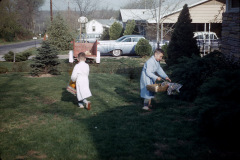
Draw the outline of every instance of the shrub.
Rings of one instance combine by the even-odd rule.
[[[64,21],[63,17],[59,14],[57,14],[57,15],[53,20],[50,27],[48,29],[49,38],[48,39],[50,43],[50,44],[54,45],[57,49],[62,50],[71,50],[72,48],[72,44],[70,43],[73,39],[73,38],[72,34],[71,34],[66,22]]]
[[[152,47],[149,43],[149,41],[143,38],[139,40],[135,48],[135,50],[136,54],[142,57],[145,56],[150,56],[152,53]]]
[[[31,54],[30,52],[22,52],[24,53],[15,54],[15,62],[19,62],[28,60],[28,59]],[[10,51],[9,50],[8,54],[6,54],[4,55],[4,59],[9,62],[13,62],[14,60],[14,52]]]
[[[175,28],[171,37],[171,42],[170,40],[169,47],[167,53],[168,54],[168,58],[166,61],[169,66],[176,65],[174,64],[178,63],[178,59],[184,56],[190,58],[193,54],[199,56],[200,56],[200,53],[197,44],[197,42],[195,38],[192,37],[194,36],[193,33],[192,20],[190,16],[189,10],[187,4],[185,4],[178,18],[178,20],[176,24],[175,23]]]
[[[231,144],[227,147],[237,146],[240,139],[239,137],[240,133],[237,129],[239,125],[240,117],[239,97],[237,96],[240,92],[240,69],[236,70],[224,70],[215,72],[213,76],[206,81],[200,88],[199,96],[196,98],[195,104],[200,107],[199,113],[199,124],[201,131],[201,133],[212,138],[213,138],[225,146]]]
[[[103,32],[102,37],[101,35],[101,40],[109,40],[110,39],[109,30],[107,27]]]
[[[17,54],[16,57],[16,62],[24,61],[28,60],[29,56],[31,56],[31,53],[29,52],[24,52],[20,54]]]
[[[166,42],[161,48],[164,52],[164,59],[167,59],[168,57],[167,51],[168,45]]]
[[[171,77],[173,81],[183,84],[183,86],[181,89],[181,94],[179,94],[179,98],[183,99],[184,100],[193,101],[196,97],[198,94],[198,89],[207,79],[208,78],[212,76],[214,72],[225,69],[229,69],[230,70],[239,67],[239,63],[235,62],[234,61],[230,59],[226,59],[226,58],[221,52],[215,51],[206,56],[202,58],[197,56],[193,56],[192,58],[182,57],[184,58],[179,59],[178,64],[174,65],[175,66],[169,67],[172,69],[172,73]]]
[[[109,30],[110,39],[113,40],[115,40],[122,36],[123,30],[123,28],[121,24],[117,22],[114,22],[111,26]]]
[[[55,74],[59,74],[59,72],[56,67],[60,64],[59,60],[58,59],[58,54],[57,49],[53,46],[47,41],[45,41],[41,44],[43,45],[39,48],[38,49],[38,53],[34,59],[33,60],[34,63],[30,65],[33,69],[32,70],[31,75],[36,76],[38,76],[40,72],[41,73],[48,74],[46,73]]]
[[[133,34],[133,32],[135,28],[136,23],[133,19],[132,21],[128,21],[126,25],[126,28],[123,34],[124,35],[129,35]]]
[[[13,62],[14,60],[14,52],[10,51],[8,53],[4,55],[4,59],[9,62]]]

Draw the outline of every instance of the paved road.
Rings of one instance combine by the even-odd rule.
[[[43,41],[41,40],[30,40],[32,41],[28,41],[17,43],[5,45],[0,45],[0,55],[4,55],[8,53],[9,51],[13,51],[15,53],[21,52],[26,50],[30,48],[37,47],[39,47],[41,42]]]
[[[22,52],[30,48],[36,47],[40,47],[41,45],[42,40],[33,40],[29,41],[23,42],[13,44],[5,45],[0,45],[0,61],[4,61],[6,60],[2,57],[10,51],[14,51],[12,52],[17,53]],[[102,54],[101,57],[107,58],[117,58],[116,57],[111,56],[110,54]],[[58,55],[59,59],[68,59],[68,55]],[[129,57],[129,56],[130,55],[125,55],[127,56],[123,56],[117,57],[118,58],[122,58]],[[30,56],[29,59],[31,59],[35,56]],[[130,56],[131,57],[140,57],[138,56]]]

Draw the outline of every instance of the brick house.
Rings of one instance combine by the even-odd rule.
[[[221,52],[227,54],[231,55],[229,56],[234,56],[240,58],[240,21],[239,10],[240,12],[239,0],[226,0],[226,11],[227,12],[223,13],[222,32],[222,41]]]

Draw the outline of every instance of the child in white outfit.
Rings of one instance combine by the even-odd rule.
[[[91,107],[91,102],[86,99],[87,98],[91,96],[92,96],[89,86],[89,81],[88,77],[89,73],[89,66],[86,62],[85,64],[86,58],[86,57],[85,53],[81,52],[80,54],[79,52],[77,59],[79,62],[80,63],[76,64],[74,68],[71,77],[71,79],[74,83],[76,80],[76,86],[77,96],[79,107],[80,108],[84,108],[84,103],[89,111]]]

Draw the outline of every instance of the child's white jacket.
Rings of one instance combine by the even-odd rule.
[[[82,61],[77,64],[76,64],[74,68],[71,77],[71,79],[74,83],[76,80],[76,85],[77,95],[78,101],[80,101],[91,96],[92,96],[89,86],[89,81],[88,77],[89,73],[89,65],[83,61]]]

